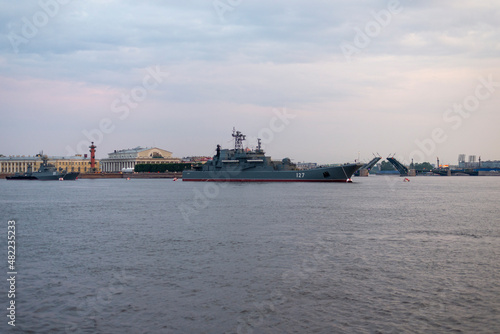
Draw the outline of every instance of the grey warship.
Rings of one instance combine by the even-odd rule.
[[[58,171],[54,165],[48,163],[48,159],[47,156],[42,156],[42,163],[37,171],[32,171],[32,166],[28,164],[28,170],[24,173],[16,173],[10,176],[6,176],[6,180],[40,180],[44,181],[51,180],[76,180],[80,172],[74,172]]]
[[[247,137],[240,132],[233,129],[233,134],[235,145],[234,149],[221,149],[221,145],[217,145],[216,154],[213,159],[208,161],[203,165],[194,167],[194,169],[183,171],[182,177],[182,181],[252,182],[352,182],[351,177],[363,165],[358,163],[329,167],[321,167],[304,170],[300,170],[294,165],[288,157],[280,161],[273,161],[270,156],[266,156],[261,146],[261,142],[258,138],[258,147],[254,150],[244,149],[243,142]]]

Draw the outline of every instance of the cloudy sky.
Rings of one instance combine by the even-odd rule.
[[[456,163],[458,153],[475,154],[484,160],[500,158],[500,5],[497,0],[471,1],[405,1],[241,0],[171,1],[58,0],[16,1],[0,0],[0,155],[33,155],[41,150],[50,155],[67,155],[86,150],[90,140],[96,141],[99,159],[112,150],[153,145],[170,151],[177,157],[213,154],[217,144],[230,148],[233,127],[248,135],[250,147],[255,146],[255,137],[263,137],[267,153],[275,158],[289,157],[294,161],[330,163],[369,159],[377,152],[384,156],[395,153],[401,160],[434,161],[438,155],[442,162]]]

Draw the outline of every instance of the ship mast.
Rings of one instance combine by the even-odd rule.
[[[258,143],[256,152],[258,153],[262,153],[261,140],[260,138],[257,138]]]
[[[247,137],[240,132],[241,131],[236,131],[234,127],[232,136],[235,138],[235,152],[242,151],[243,151],[243,142],[246,138]]]

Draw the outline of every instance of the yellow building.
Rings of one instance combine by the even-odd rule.
[[[132,149],[118,150],[108,154],[108,158],[101,160],[102,172],[120,172],[124,169],[129,169],[134,168],[136,164],[151,164],[174,163],[180,163],[181,159],[173,157],[171,152],[157,148],[147,148],[137,147]]]
[[[16,156],[0,157],[0,173],[22,173],[27,172],[29,164],[31,165],[33,171],[37,171],[42,163],[42,158],[38,155],[36,156]],[[89,172],[91,171],[90,164],[90,158],[80,155],[66,157],[60,156],[48,157],[48,163],[54,165],[59,170],[71,171],[83,173]],[[100,168],[98,159],[96,161],[96,171]]]
[[[38,170],[43,160],[35,156],[17,156],[11,156],[3,157],[5,156],[0,157],[0,173],[17,173],[15,172],[23,173],[27,171],[30,164],[34,170]]]
[[[58,170],[64,170],[70,172],[77,172],[84,173],[91,172],[90,162],[90,158],[86,157],[82,157],[82,155],[74,155],[76,156],[64,157],[49,157],[49,163],[54,165]],[[99,160],[95,160],[96,167],[96,171],[100,171],[100,164]]]

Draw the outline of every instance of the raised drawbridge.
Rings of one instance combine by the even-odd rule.
[[[375,164],[382,159],[380,156],[375,156],[373,159],[361,167],[355,174],[357,176],[368,176],[369,173],[368,173]]]
[[[409,175],[409,171],[407,167],[405,166],[400,162],[392,156],[393,157],[387,157],[387,159],[397,170],[400,174],[400,176],[407,176]]]

